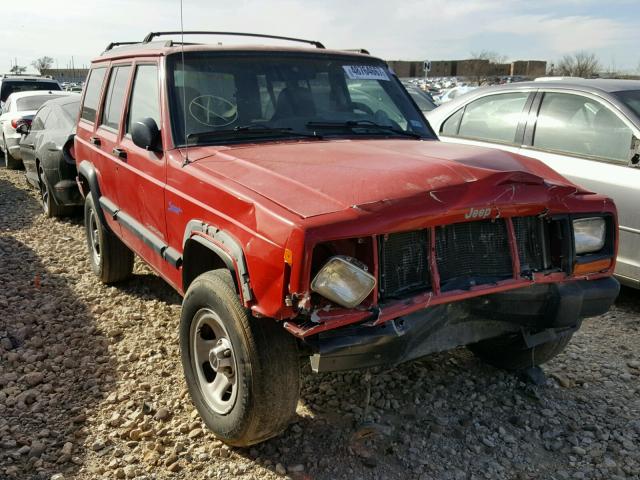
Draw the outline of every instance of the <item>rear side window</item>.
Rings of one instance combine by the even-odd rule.
[[[160,117],[159,95],[158,84],[158,69],[156,65],[142,65],[137,67],[132,93],[126,132],[130,132],[134,122],[147,117],[154,119],[160,129]]]
[[[101,124],[117,130],[120,124],[120,120],[127,88],[131,66],[118,66],[113,68],[111,73],[103,111]]]
[[[503,143],[514,143],[516,133],[529,92],[518,92],[492,95],[478,99],[468,104],[463,112],[458,131],[457,136],[472,138]]]
[[[106,67],[92,69],[87,83],[83,106],[82,109],[81,118],[93,123],[96,119],[101,89],[106,73]]]
[[[632,134],[631,129],[605,105],[597,101],[580,95],[560,93],[545,93],[539,112],[536,124],[533,145],[538,148],[565,152],[582,156],[592,156],[626,163],[630,158]]]

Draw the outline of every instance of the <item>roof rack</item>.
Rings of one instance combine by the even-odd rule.
[[[167,35],[222,35],[237,36],[252,37],[273,39],[305,43],[313,45],[317,48],[324,49],[324,45],[318,41],[308,40],[296,38],[271,35],[234,32],[204,31],[166,31],[162,32],[151,32],[144,38],[143,43],[150,43],[155,37]]]
[[[367,49],[361,48],[355,48],[353,49],[342,49],[342,51],[350,52],[354,53],[358,53],[363,54],[370,55],[370,53]]]
[[[105,48],[104,52],[108,51],[117,46],[126,45],[132,45],[140,43],[141,42],[112,42]]]

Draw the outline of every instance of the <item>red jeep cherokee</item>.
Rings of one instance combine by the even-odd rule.
[[[562,351],[585,317],[604,313],[615,299],[619,286],[611,276],[615,264],[617,220],[612,200],[577,187],[538,161],[502,151],[440,143],[397,78],[382,60],[363,54],[324,49],[317,41],[309,48],[202,45],[152,41],[159,34],[151,34],[140,44],[110,47],[93,62],[84,95],[75,142],[79,185],[85,198],[85,224],[91,264],[99,279],[110,284],[130,276],[135,252],[184,297],[179,332],[185,377],[195,406],[215,435],[232,445],[251,445],[282,432],[295,410],[299,394],[299,357],[308,356],[314,372],[396,364],[462,345],[497,366],[517,370],[545,362]],[[507,119],[496,127],[514,135],[523,119]]]

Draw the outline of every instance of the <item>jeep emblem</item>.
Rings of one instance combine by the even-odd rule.
[[[479,209],[475,208],[471,208],[465,215],[465,219],[470,219],[474,218],[483,219],[487,218],[491,215],[492,208],[488,207],[487,208],[483,208]]]

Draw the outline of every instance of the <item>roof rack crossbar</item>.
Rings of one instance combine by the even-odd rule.
[[[106,49],[104,50],[105,52],[108,51],[117,46],[126,45],[132,45],[140,43],[141,42],[130,41],[126,41],[128,42],[113,42],[107,45]]]
[[[308,40],[290,37],[261,34],[234,32],[206,31],[166,31],[162,32],[151,32],[144,38],[143,43],[150,43],[155,37],[167,35],[222,35],[239,36],[263,38],[305,43],[313,45],[317,48],[324,49],[324,45],[318,41]]]

